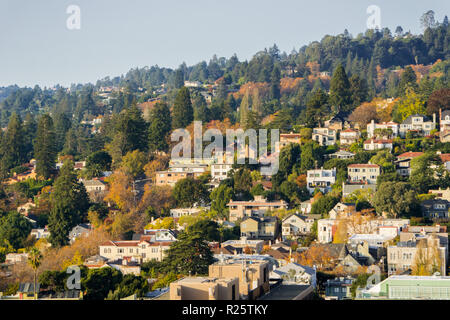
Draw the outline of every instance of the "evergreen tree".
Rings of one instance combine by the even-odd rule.
[[[27,113],[24,123],[23,127],[24,137],[24,151],[27,160],[31,159],[34,157],[33,150],[33,142],[36,136],[37,130],[37,124],[34,117],[29,113]]]
[[[73,161],[66,161],[62,167],[59,175],[54,184],[50,198],[52,208],[49,217],[49,226],[50,236],[49,240],[52,246],[59,247],[68,244],[68,236],[71,229],[81,222],[85,221],[87,212],[89,207],[89,199],[85,188],[83,184],[78,182],[77,177],[73,169]]]
[[[356,107],[367,100],[368,92],[367,83],[365,79],[361,79],[358,75],[354,75],[349,79],[350,85],[351,99],[353,107]]]
[[[275,65],[272,71],[271,75],[271,79],[270,96],[272,100],[279,100],[281,95],[280,92],[280,76],[281,78],[280,70],[278,66],[279,65]]]
[[[14,112],[11,116],[8,125],[7,130],[3,137],[2,142],[2,150],[1,168],[3,173],[7,173],[11,168],[18,166],[25,162],[26,158],[25,149],[25,145],[23,128],[21,118]]]
[[[417,81],[416,83],[417,78],[416,75],[411,66],[407,66],[402,73],[398,87],[398,95],[401,96],[405,96],[407,87],[411,87],[414,90],[418,89],[417,88]]]
[[[331,104],[337,107],[341,110],[347,110],[347,107],[350,103],[350,84],[342,64],[339,64],[336,69],[331,80],[330,85],[330,100]]]
[[[178,69],[175,73],[174,84],[175,88],[178,89],[182,88],[184,85],[184,75],[182,70]]]
[[[37,130],[37,134],[36,139],[34,145],[34,153],[36,160],[36,171],[37,175],[47,179],[49,178],[54,168],[57,154],[56,149],[56,140],[52,118],[48,114],[44,114],[39,120]]]
[[[69,130],[71,126],[71,122],[69,117],[64,113],[60,112],[59,112],[54,115],[55,120],[54,124],[55,128],[55,132],[56,142],[57,151],[61,151],[63,149],[65,141],[67,131]]]
[[[171,121],[170,110],[166,103],[157,103],[151,112],[150,120],[151,118],[151,123],[149,127],[149,151],[168,151],[168,144],[167,137],[171,130]]]
[[[192,122],[194,118],[192,105],[190,95],[188,88],[183,86],[178,92],[174,102],[172,120],[172,129],[184,128],[188,126]]]

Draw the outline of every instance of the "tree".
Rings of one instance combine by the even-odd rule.
[[[28,262],[32,268],[34,273],[34,299],[37,300],[37,294],[36,290],[37,284],[37,270],[41,264],[42,256],[40,252],[37,248],[33,247],[28,253]]]
[[[106,201],[110,201],[116,204],[119,209],[126,211],[131,209],[134,205],[134,196],[131,177],[125,173],[123,169],[119,169],[107,178],[106,180],[109,184],[109,190],[104,200]]]
[[[365,79],[361,78],[357,75],[352,75],[350,79],[349,78],[350,87],[350,91],[351,95],[350,99],[354,108],[360,105],[367,100],[368,94],[368,88],[367,83]]]
[[[118,285],[114,291],[110,291],[106,299],[107,300],[119,300],[130,296],[135,294],[138,297],[142,297],[148,292],[149,286],[147,281],[148,280],[141,276],[137,276],[133,274],[124,274],[122,281]]]
[[[13,211],[4,215],[2,218],[0,214],[0,243],[2,244],[6,242],[16,250],[22,247],[24,243],[31,231],[32,227],[31,223],[25,219],[25,217],[18,213]]]
[[[349,119],[351,122],[356,123],[358,124],[360,128],[365,128],[369,122],[370,123],[373,120],[378,121],[378,117],[375,105],[370,103],[364,103],[359,106],[350,114]]]
[[[316,126],[321,123],[323,117],[330,113],[329,100],[328,95],[321,89],[313,91],[311,98],[307,100],[306,107],[306,117],[303,121],[307,126],[311,128]]]
[[[146,157],[144,153],[138,150],[133,150],[135,151],[129,152],[123,157],[122,162],[122,167],[125,173],[130,176],[134,179],[143,174],[144,172],[144,167],[146,159]]]
[[[377,190],[374,200],[374,207],[379,214],[386,213],[391,217],[395,218],[401,215],[411,215],[414,209],[417,204],[416,195],[409,184],[404,182],[392,182],[388,181],[380,184]]]
[[[8,170],[24,163],[26,159],[25,148],[25,140],[23,127],[21,119],[15,112],[11,115],[6,132],[4,135],[2,140],[1,151],[2,156],[1,161],[1,168],[3,173],[7,173]]]
[[[411,160],[411,170],[410,181],[411,185],[416,192],[420,194],[428,193],[429,190],[437,186],[437,182],[435,178],[435,171],[429,167],[436,166],[440,166],[441,162],[440,158],[436,154],[432,153],[426,153],[422,155]]]
[[[401,122],[411,115],[418,114],[424,114],[426,111],[425,106],[425,102],[421,96],[413,91],[412,89],[408,88],[406,91],[406,96],[400,99],[399,103],[398,103],[396,112]]]
[[[56,149],[57,151],[61,151],[63,149],[67,132],[71,127],[71,120],[66,114],[62,112],[58,112],[54,117],[55,118],[54,122],[54,126],[56,145]]]
[[[432,93],[428,99],[427,106],[427,114],[430,115],[434,114],[434,113],[438,114],[440,109],[442,109],[442,111],[450,109],[450,90],[449,88],[445,88],[443,89],[437,90]]]
[[[397,95],[401,96],[405,95],[406,89],[409,87],[416,91],[417,87],[417,79],[416,75],[411,66],[407,66],[401,75],[399,83],[397,90],[398,90]]]
[[[90,175],[94,177],[98,177],[102,175],[102,172],[111,170],[111,166],[112,160],[111,156],[106,151],[100,150],[101,151],[96,151],[88,156],[86,160],[86,169],[90,174]]]
[[[38,176],[42,176],[45,180],[49,178],[53,170],[55,164],[56,158],[56,139],[54,130],[53,125],[53,120],[49,115],[45,114],[39,119],[36,139],[34,145],[34,154],[36,158],[36,172]]]
[[[326,195],[326,196],[321,197],[312,204],[311,213],[312,214],[319,214],[323,216],[324,216],[328,215],[329,211],[339,202],[339,199],[330,195]]]
[[[330,84],[330,100],[331,104],[337,107],[342,110],[347,110],[350,103],[351,94],[350,89],[350,83],[347,77],[344,67],[340,63],[335,70],[332,78]]]
[[[168,134],[170,133],[172,120],[171,119],[170,110],[167,104],[163,103],[157,103],[152,110],[150,116],[151,121],[149,128],[149,151],[168,151]]]
[[[205,203],[208,201],[209,197],[208,191],[205,185],[199,180],[191,178],[186,178],[178,181],[175,185],[173,192],[173,196],[179,207],[192,207],[196,203]]]
[[[422,15],[420,19],[420,22],[423,29],[432,28],[436,26],[435,16],[434,16],[435,14],[433,10],[429,10]]]
[[[122,280],[122,273],[115,269],[108,267],[103,268],[95,269],[90,269],[87,275],[87,277],[82,279],[82,285],[85,289],[86,293],[83,298],[87,300],[104,300],[108,295],[110,291],[114,292],[116,286],[120,284]]]
[[[173,272],[177,274],[181,274],[188,275],[188,274],[203,275],[207,274],[209,265],[213,263],[213,255],[208,245],[205,241],[205,239],[199,231],[195,231],[193,232],[184,232],[180,234],[177,241],[172,244],[166,252],[166,256],[163,261],[166,272]]]
[[[270,95],[271,99],[278,100],[280,99],[280,70],[278,66],[279,65],[275,65],[272,71],[271,75],[271,79]]]
[[[210,195],[211,203],[211,211],[214,211],[218,216],[223,218],[228,216],[228,211],[227,206],[228,202],[232,199],[233,195],[233,189],[224,184],[220,184],[217,188],[213,189],[213,190]]]
[[[50,198],[52,206],[49,218],[49,228],[50,234],[49,241],[53,246],[58,247],[68,244],[68,236],[71,229],[86,219],[86,214],[89,207],[89,199],[84,185],[78,182],[76,175],[73,169],[73,163],[70,161],[66,161],[60,170],[60,174],[55,181],[53,189]]]
[[[173,108],[172,129],[185,128],[194,120],[193,114],[193,110],[190,95],[188,88],[183,86],[178,92],[176,96]]]
[[[177,69],[175,73],[174,83],[174,87],[177,89],[182,88],[184,84],[184,74],[182,70],[181,69]]]
[[[203,238],[207,241],[221,241],[219,229],[219,225],[215,221],[204,219],[202,219],[193,224],[188,227],[187,232],[190,233],[199,232]]]

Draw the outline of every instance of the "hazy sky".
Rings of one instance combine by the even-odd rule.
[[[441,21],[445,15],[450,13],[450,0],[368,0],[212,0],[146,0],[0,0],[0,86],[15,84],[22,86],[51,86],[58,83],[65,86],[75,83],[95,82],[99,78],[124,74],[131,68],[155,65],[175,68],[185,61],[189,66],[203,60],[209,61],[213,54],[228,57],[236,53],[240,60],[250,59],[254,53],[276,43],[281,51],[289,52],[329,34],[339,34],[346,28],[354,35],[366,30],[366,21],[369,16],[366,12],[368,5],[378,5],[381,10],[381,27],[389,27],[393,32],[398,24],[414,33],[421,32],[419,21],[421,14],[430,9],[435,11],[437,20]],[[65,26],[69,15],[65,11],[69,5],[78,5],[81,10],[81,30],[70,30]]]

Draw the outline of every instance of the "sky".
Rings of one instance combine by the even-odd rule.
[[[16,85],[32,87],[36,84],[49,87],[57,84],[68,86],[73,83],[92,83],[107,76],[114,77],[125,73],[132,68],[156,65],[163,67],[175,68],[185,61],[188,66],[204,60],[208,61],[213,55],[229,57],[236,53],[240,60],[248,60],[257,52],[276,43],[280,50],[288,53],[324,36],[342,33],[346,28],[354,36],[366,30],[369,16],[367,9],[371,4],[380,7],[381,27],[389,27],[393,33],[397,25],[416,34],[422,32],[419,21],[421,14],[432,9],[438,22],[450,13],[450,0],[314,0],[158,0],[0,0],[0,86]],[[67,29],[67,21],[73,14],[65,12],[71,4],[80,8],[80,29]]]

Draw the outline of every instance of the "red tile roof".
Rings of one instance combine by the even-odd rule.
[[[424,154],[423,152],[406,152],[398,156],[398,158],[413,158],[418,157]]]
[[[446,162],[450,161],[450,153],[445,153],[447,154],[441,154],[439,155],[441,159],[442,162]]]
[[[360,168],[364,167],[367,168],[365,167],[375,168],[379,168],[379,165],[373,164],[351,164],[347,166],[350,168]]]

